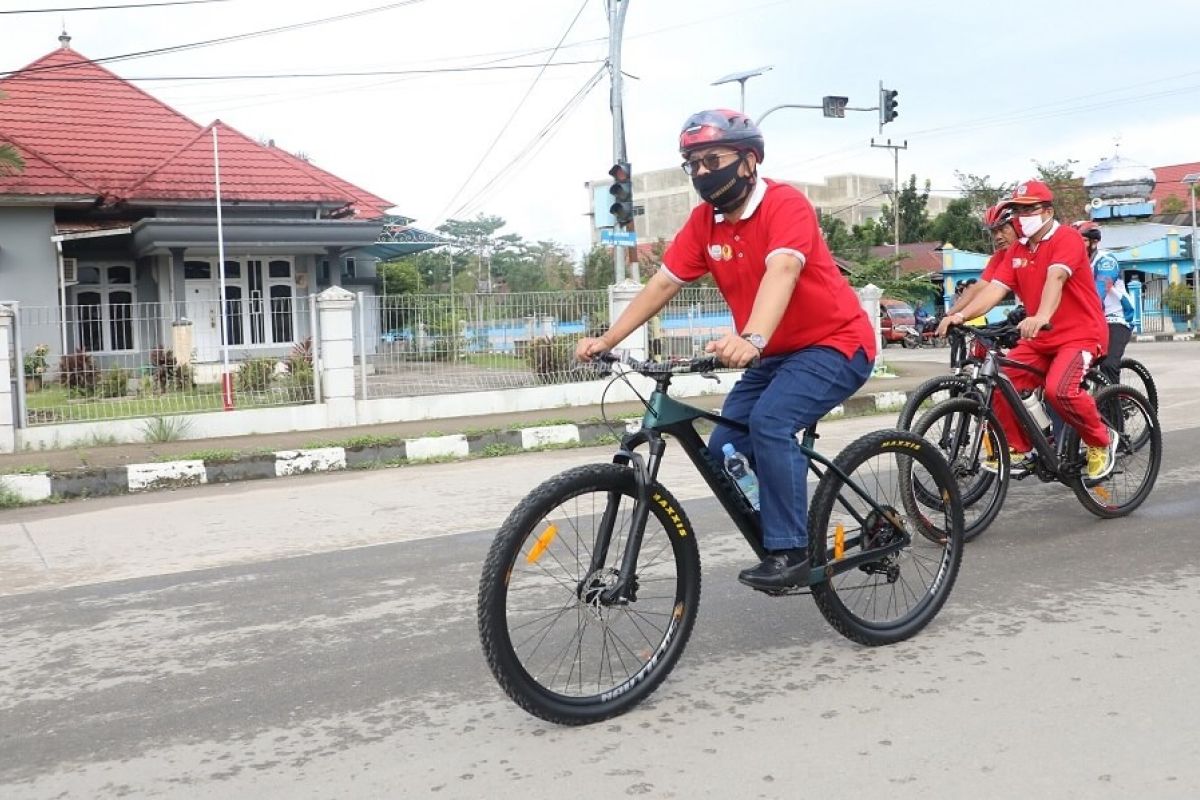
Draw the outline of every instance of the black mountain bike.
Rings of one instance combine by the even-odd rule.
[[[897,421],[897,427],[909,431],[920,412],[938,402],[965,394],[971,388],[980,365],[986,353],[986,345],[974,341],[974,329],[961,326],[948,331],[948,338],[959,340],[958,348],[967,355],[959,363],[951,365],[951,373],[930,378],[908,394]],[[1158,405],[1157,387],[1150,371],[1144,364],[1132,358],[1126,357],[1120,360],[1120,384],[1131,387],[1147,398],[1152,409],[1157,413]],[[1083,385],[1093,395],[1112,381],[1095,365],[1084,376]],[[1010,315],[1010,322],[1016,323],[1021,318]]]
[[[1162,460],[1161,432],[1155,411],[1145,396],[1123,384],[1100,387],[1094,395],[1101,418],[1118,436],[1116,465],[1107,476],[1096,480],[1085,478],[1085,449],[1075,428],[1053,424],[1054,417],[1047,405],[1042,405],[1052,424],[1044,427],[1035,420],[1018,390],[999,368],[1006,366],[1045,376],[1040,370],[1005,357],[1002,350],[1014,345],[1019,334],[1014,324],[1002,323],[971,331],[986,352],[973,377],[959,395],[936,404],[913,423],[911,431],[928,439],[945,455],[958,484],[964,508],[965,540],[974,539],[992,523],[1002,506],[1011,480],[1035,476],[1044,482],[1058,481],[1070,487],[1087,510],[1105,519],[1126,516],[1142,504],[1152,490]],[[1003,394],[1036,448],[1032,465],[1012,469],[1005,434],[994,416],[993,403],[996,392]],[[919,485],[915,486],[919,496],[930,494]]]
[[[664,363],[626,361],[627,368],[655,380],[640,430],[625,435],[612,462],[575,467],[542,483],[517,505],[499,530],[485,562],[479,588],[478,624],[485,657],[498,683],[517,704],[535,716],[561,724],[589,724],[623,713],[650,695],[667,676],[682,653],[697,615],[701,574],[696,532],[682,505],[657,479],[669,435],[679,443],[756,555],[764,559],[759,516],[708,449],[694,425],[701,419],[745,431],[745,426],[670,398],[672,376],[695,371],[709,377],[718,364],[712,357]],[[943,457],[924,440],[908,432],[878,431],[856,440],[831,461],[815,451],[816,426],[803,432],[801,446],[819,480],[807,515],[811,567],[806,586],[772,594],[811,593],[823,616],[843,635],[863,645],[881,645],[908,639],[926,626],[943,606],[956,580],[962,552],[962,511],[955,482]]]

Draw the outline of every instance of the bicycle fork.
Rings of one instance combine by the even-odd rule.
[[[638,558],[650,510],[651,488],[657,481],[657,475],[666,444],[661,436],[651,436],[640,431],[625,439],[621,449],[614,458],[614,462],[632,467],[636,482],[636,499],[616,582],[600,591],[599,600],[601,605],[625,604],[636,600],[637,585],[635,578]],[[597,575],[603,570],[614,535],[622,494],[610,491],[601,520],[585,583],[590,583],[590,577]],[[643,441],[649,448],[649,457],[645,459],[633,449]],[[581,593],[589,587],[581,585]]]

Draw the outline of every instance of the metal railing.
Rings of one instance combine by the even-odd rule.
[[[587,379],[588,372],[573,361],[574,344],[581,336],[602,334],[609,322],[607,290],[497,294],[415,295],[365,296],[361,315],[356,315],[356,341],[366,345],[358,348],[366,363],[365,398],[398,397],[525,387]],[[732,327],[732,317],[716,288],[685,288],[649,326],[650,353],[666,357],[691,355]]]
[[[221,306],[218,300],[190,300],[174,314],[169,303],[126,303],[127,295],[94,293],[97,302],[59,307],[20,306],[20,323],[27,423],[31,425],[146,417],[225,409],[221,383],[224,359]],[[313,402],[315,381],[311,344],[316,318],[308,296],[229,298],[224,319],[234,409]]]

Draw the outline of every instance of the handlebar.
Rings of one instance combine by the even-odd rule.
[[[694,373],[710,373],[723,366],[715,355],[689,358],[676,358],[661,362],[643,361],[606,351],[593,356],[593,361],[610,365],[620,364],[647,377],[658,377],[666,375]]]

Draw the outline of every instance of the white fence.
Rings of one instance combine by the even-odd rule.
[[[95,302],[61,307],[20,306],[18,321],[22,349],[19,369],[25,385],[25,424],[32,425],[156,416],[234,408],[248,408],[313,402],[316,389],[312,344],[317,315],[308,297],[229,299],[223,312],[219,300],[188,300],[185,315],[172,313],[170,304],[128,302],[128,294],[114,292],[105,297],[96,292]],[[223,394],[222,377],[228,359],[232,396]]]
[[[583,335],[598,335],[608,328],[609,298],[605,289],[562,292],[502,294],[366,296],[356,320],[356,339],[366,380],[360,381],[359,396],[364,399],[518,388],[586,379],[590,370],[573,362],[574,343]],[[650,325],[650,354],[663,357],[686,356],[701,352],[705,343],[732,328],[732,316],[715,288],[686,288]]]

